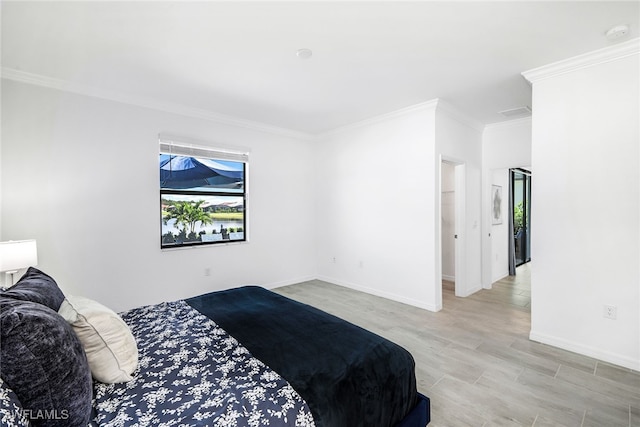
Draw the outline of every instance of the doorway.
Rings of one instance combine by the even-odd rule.
[[[518,168],[516,169],[511,169],[512,208],[513,228],[513,242],[515,261],[515,266],[517,267],[531,261],[531,172],[525,169]]]
[[[442,267],[441,265],[442,280],[445,281],[447,286],[452,286],[455,281],[455,238],[456,234],[455,223],[455,165],[443,161],[441,173],[441,249]]]
[[[465,208],[465,186],[466,176],[465,164],[454,160],[442,158],[440,174],[440,212],[441,216],[440,229],[440,284],[444,279],[449,287],[453,285],[455,296],[466,296],[465,289],[466,282],[465,277],[464,242]]]

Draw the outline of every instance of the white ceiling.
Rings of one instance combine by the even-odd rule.
[[[479,122],[486,124],[505,120],[497,111],[531,105],[531,91],[521,72],[616,43],[605,39],[604,32],[616,24],[629,23],[632,32],[620,42],[638,36],[640,10],[638,1],[529,2],[525,1],[473,2],[366,2],[358,1],[336,2],[240,2],[147,2],[22,2],[2,1],[2,72],[31,73],[135,97],[147,98],[298,131],[315,134],[439,97]],[[299,48],[313,49],[313,57],[304,61],[295,55]]]

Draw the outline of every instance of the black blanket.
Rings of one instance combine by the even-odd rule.
[[[401,420],[417,403],[415,363],[411,354],[401,347],[381,337],[336,317],[304,304],[299,303],[259,287],[248,286],[240,288],[206,294],[186,300],[193,307],[210,318],[246,347],[253,355],[284,377],[306,401],[314,417],[317,427],[393,426]]]

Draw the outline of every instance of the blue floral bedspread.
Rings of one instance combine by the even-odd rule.
[[[132,309],[121,316],[129,324],[138,344],[139,354],[139,367],[134,374],[134,379],[126,383],[112,384],[94,383],[95,424],[102,426],[284,426],[314,426],[314,421],[308,406],[288,382],[255,357],[234,338],[209,319],[183,301],[179,301]]]

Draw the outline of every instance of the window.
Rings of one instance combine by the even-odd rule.
[[[246,241],[247,232],[246,211],[246,177],[248,162],[248,153],[199,147],[178,142],[173,139],[161,136],[159,160],[161,220],[161,248],[170,248]]]

